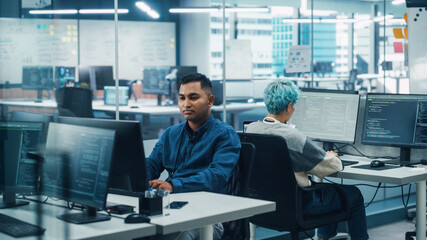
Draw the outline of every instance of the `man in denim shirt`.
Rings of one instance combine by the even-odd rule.
[[[154,188],[162,188],[174,193],[200,191],[206,191],[220,193],[227,193],[229,182],[234,168],[238,162],[241,144],[238,135],[232,127],[225,123],[213,118],[211,111],[214,100],[211,81],[202,74],[194,73],[184,77],[178,82],[179,90],[179,109],[186,121],[178,125],[168,127],[155,146],[147,161],[147,172],[150,186]],[[163,169],[168,171],[169,177],[164,181],[158,179]],[[218,229],[214,226],[214,236]],[[219,235],[223,235],[221,230]],[[222,237],[218,235],[214,238]]]

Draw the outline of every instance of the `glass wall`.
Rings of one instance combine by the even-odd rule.
[[[362,93],[371,92],[409,92],[407,58],[407,39],[395,38],[394,29],[407,27],[403,17],[407,7],[394,1],[340,1],[336,0],[268,1],[225,1],[225,13],[221,1],[216,0],[156,1],[118,1],[117,31],[114,19],[114,0],[108,1],[54,1],[44,1],[44,6],[2,1],[0,15],[0,98],[9,104],[2,104],[2,119],[9,119],[12,111],[28,111],[58,115],[55,98],[57,89],[67,86],[72,86],[90,89],[93,97],[91,114],[95,117],[115,119],[117,114],[120,119],[140,120],[146,140],[156,138],[169,126],[183,121],[176,106],[177,98],[176,79],[188,72],[197,71],[206,75],[216,84],[217,103],[226,102],[230,107],[213,106],[215,116],[225,120],[239,130],[244,119],[256,119],[265,111],[262,106],[263,90],[268,82],[276,78],[289,78],[301,87],[358,90]],[[290,53],[302,45],[305,56],[301,70],[294,71],[296,65]],[[33,10],[69,10],[64,12],[52,12],[45,14]],[[103,13],[89,10],[111,10]],[[116,98],[116,92],[124,97]]]

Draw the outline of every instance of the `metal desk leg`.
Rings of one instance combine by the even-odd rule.
[[[419,239],[426,239],[426,184],[425,179],[424,181],[420,181],[416,183],[416,238]]]
[[[203,240],[213,240],[213,226],[211,225],[207,225],[203,227],[200,230],[200,239]]]
[[[250,240],[255,240],[256,238],[256,225],[251,223],[249,223],[250,227],[249,225],[250,229]]]

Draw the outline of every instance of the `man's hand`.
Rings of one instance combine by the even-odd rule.
[[[332,155],[338,156],[338,153],[337,153],[333,151],[327,151],[327,153],[334,154]]]
[[[168,190],[169,190],[171,194],[173,191],[173,187],[171,183],[169,182],[164,181],[156,179],[157,180],[153,180],[149,181],[149,186],[153,188],[158,188]]]

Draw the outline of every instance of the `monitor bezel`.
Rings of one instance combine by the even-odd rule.
[[[44,65],[42,66],[22,66],[22,79],[21,88],[25,90],[50,90],[54,89],[54,84],[55,86],[54,79],[55,79],[53,66],[48,66]],[[28,85],[24,83],[24,69],[26,69],[27,68],[43,68],[50,69],[52,73],[52,77],[49,85],[48,86],[39,84],[39,85],[32,86],[34,85]],[[49,84],[49,81],[48,82]]]
[[[102,204],[98,204],[92,200],[87,200],[76,198],[72,196],[72,191],[65,189],[61,185],[61,192],[59,192],[54,188],[49,187],[47,190],[43,185],[43,172],[41,174],[41,179],[40,190],[41,194],[51,197],[55,197],[63,200],[82,204],[90,208],[103,208],[106,206],[108,193],[108,184],[110,180],[111,166],[112,160],[110,160],[109,172],[107,182],[107,187],[105,193],[102,200]],[[50,123],[49,130],[50,131],[55,128],[59,125],[78,128],[82,130],[93,130],[94,128],[83,126],[74,125],[59,123],[53,122],[55,123]],[[113,156],[114,152],[115,139],[116,139],[114,130],[106,129],[95,128],[95,129],[103,131],[104,129],[105,133],[110,132],[110,134],[113,133],[114,138],[111,156]],[[45,154],[44,161],[46,161],[46,157],[47,151]],[[41,170],[43,171],[43,166]]]
[[[386,93],[368,93],[366,97],[366,98],[363,121],[361,140],[361,144],[366,145],[382,146],[389,147],[411,148],[425,148],[427,147],[427,143],[423,145],[407,144],[392,143],[382,142],[376,142],[366,141],[364,138],[366,126],[366,123],[368,111],[366,111],[368,104],[368,100],[369,96],[415,96],[413,97],[421,96],[425,97],[427,101],[427,94],[406,94]]]
[[[358,97],[358,110],[356,116],[356,122],[354,130],[354,134],[353,141],[349,141],[332,139],[321,138],[313,137],[309,136],[306,134],[311,140],[326,143],[350,144],[354,144],[356,140],[357,128],[359,116],[360,102],[360,96],[358,92],[359,91],[345,90],[324,89],[312,88],[301,88],[300,91],[302,92],[306,92],[325,93],[338,94],[357,95]],[[297,103],[296,107],[299,104]]]
[[[138,180],[140,177],[142,182],[141,184],[146,186],[136,185],[143,188],[138,191],[121,189],[114,188],[114,186],[110,188],[111,182],[114,176],[114,171],[116,156],[114,155],[120,152],[114,151],[111,163],[110,175],[109,180],[109,187],[108,192],[116,194],[133,196],[137,193],[141,193],[148,189],[148,179],[146,163],[146,159],[140,122],[139,121],[125,120],[99,119],[84,118],[70,117],[58,117],[58,122],[73,125],[83,126],[90,127],[112,129],[117,129],[115,127],[107,127],[104,125],[116,124],[114,125],[119,125],[121,122],[130,126],[137,129],[134,134],[135,134],[138,142],[135,144],[139,144],[140,150],[139,154],[141,154],[140,158],[136,160],[137,162],[131,161],[135,167],[139,166],[143,168],[139,171],[145,171],[145,174],[137,174]],[[116,130],[116,148],[119,143],[117,139],[119,136],[118,131]],[[132,176],[129,176],[131,181],[132,186]]]
[[[4,181],[2,185],[0,181],[0,192],[4,193],[7,190],[5,189],[10,190],[16,193],[30,195],[36,194],[36,195],[40,193],[40,186],[36,186],[36,187],[29,186],[17,185],[17,183],[19,176],[18,171],[21,159],[22,158],[18,159],[17,167],[15,173],[14,185],[7,185]],[[36,121],[0,121],[0,124],[5,123],[18,124],[22,124],[26,125],[33,124],[34,126],[35,127],[39,127],[41,131],[40,134],[39,139],[39,144],[41,144],[40,142],[43,141],[43,135],[46,128],[46,127],[45,123]],[[40,175],[40,171],[38,174]]]
[[[170,95],[170,86],[167,87],[167,89],[161,90],[157,89],[153,90],[149,88],[145,88],[146,84],[148,80],[144,76],[144,72],[145,70],[154,69],[169,69],[166,71],[168,71],[166,75],[165,76],[171,72],[172,68],[172,66],[145,66],[142,71],[142,78],[143,76],[142,83],[142,93],[145,94],[149,94],[166,95]],[[166,79],[165,78],[165,83],[167,83]],[[165,84],[168,85],[170,84]]]

